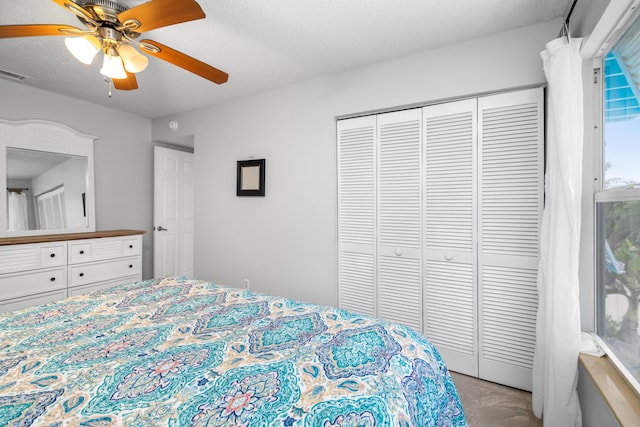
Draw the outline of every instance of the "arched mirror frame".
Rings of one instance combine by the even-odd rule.
[[[7,196],[0,197],[0,237],[27,236],[51,234],[81,233],[95,231],[95,204],[93,143],[96,137],[83,134],[69,127],[55,122],[39,120],[13,121],[0,120],[0,165],[2,165],[0,176],[0,184],[3,189],[7,189],[7,148],[14,148],[85,157],[87,161],[86,174],[86,186],[85,203],[87,219],[87,226],[83,227],[36,230],[8,231],[7,204]]]

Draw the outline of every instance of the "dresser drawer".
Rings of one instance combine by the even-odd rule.
[[[34,244],[14,245],[0,248],[0,274],[25,271],[48,267],[63,266],[67,264],[67,242],[58,242],[49,244]]]
[[[68,269],[70,287],[75,286],[114,279],[129,276],[137,275],[141,274],[141,257],[137,256],[109,261],[100,262],[69,266]]]
[[[64,299],[67,295],[66,289],[59,290],[16,298],[13,299],[0,301],[0,313],[5,312],[13,311],[29,307],[46,304],[52,302]]]
[[[88,294],[100,290],[107,289],[114,286],[127,284],[129,283],[136,282],[141,280],[141,275],[135,275],[137,276],[132,276],[121,278],[111,280],[72,287],[69,287],[68,292],[69,297],[80,295]]]
[[[128,236],[126,237],[114,237],[84,240],[68,243],[69,253],[69,264],[74,264],[112,259],[129,256],[134,256],[141,255],[142,251],[141,244],[142,240],[141,236]]]
[[[67,288],[66,271],[66,267],[60,267],[56,268],[39,270],[29,273],[0,275],[0,300],[4,300],[45,292]]]

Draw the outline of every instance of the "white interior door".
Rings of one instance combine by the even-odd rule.
[[[378,150],[377,155],[377,237],[378,317],[409,326],[419,332],[422,332],[422,278],[421,199],[421,156],[422,138],[420,109],[407,110],[377,115]]]
[[[375,259],[376,249],[375,223],[376,219],[376,175],[375,171],[376,123],[376,116],[362,117],[338,121],[337,126],[338,150],[338,195],[339,285],[338,302],[340,307],[354,312],[373,316],[377,314],[376,306],[377,296]]]
[[[194,217],[194,170],[193,153],[184,152],[156,146],[154,152],[154,277],[158,278],[170,275],[181,275],[193,277]]]
[[[423,111],[424,117],[424,131],[425,177],[424,192],[425,206],[424,249],[425,335],[436,345],[449,369],[472,376],[478,376],[478,365],[476,303],[476,191],[477,100],[471,99],[425,107]]]
[[[537,306],[538,235],[543,204],[544,178],[543,138],[544,132],[543,89],[532,89],[480,98],[478,102],[479,118],[479,237],[478,265],[479,337],[479,370],[481,378],[526,390],[531,389]]]

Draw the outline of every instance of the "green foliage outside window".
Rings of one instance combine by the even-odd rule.
[[[640,201],[619,201],[617,202],[601,203],[601,213],[604,247],[601,251],[601,277],[604,283],[604,300],[600,301],[601,307],[600,314],[604,316],[604,323],[601,328],[600,335],[625,365],[636,379],[640,379],[640,336],[638,332],[639,325],[640,287]]]

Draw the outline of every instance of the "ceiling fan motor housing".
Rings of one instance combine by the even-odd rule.
[[[129,19],[120,23],[118,15],[130,8],[111,0],[75,0],[75,2],[82,10],[77,14],[79,19],[87,26],[95,30],[105,26],[114,28],[119,31],[125,31],[128,38],[137,38],[140,34],[134,31],[141,26],[139,21],[135,19]],[[72,10],[77,9],[72,6]]]
[[[115,29],[108,26],[103,26],[98,29],[98,33],[103,40],[108,43],[112,43],[116,44],[122,40],[122,36],[121,32]]]
[[[128,8],[116,2],[109,0],[79,0],[75,2],[92,14],[96,20],[117,23],[118,21],[117,15]]]

